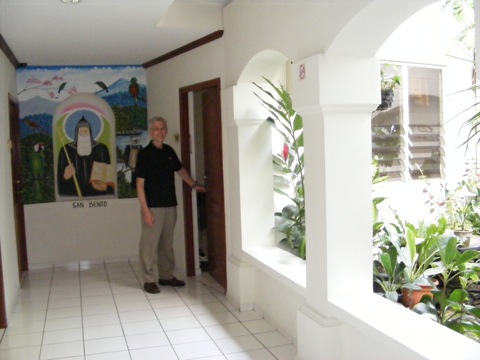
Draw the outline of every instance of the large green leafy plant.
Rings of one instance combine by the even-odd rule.
[[[304,145],[302,117],[294,109],[290,95],[283,86],[277,86],[269,80],[264,78],[270,89],[265,88],[257,84],[253,84],[261,91],[262,95],[255,94],[260,100],[265,109],[269,112],[270,116],[267,120],[283,139],[283,147],[278,153],[273,154],[274,174],[274,191],[290,199],[289,203],[281,211],[275,213],[279,221],[274,228],[285,236],[282,241],[287,243],[294,253],[305,260],[306,254],[305,219],[304,186],[304,158],[303,149]]]
[[[439,253],[440,259],[433,264],[434,268],[438,269],[441,285],[438,289],[433,291],[433,297],[424,297],[421,302],[412,309],[416,312],[427,316],[445,326],[477,341],[480,341],[480,309],[472,305],[468,290],[471,285],[480,281],[480,263],[473,261],[480,258],[480,251],[473,250],[459,251],[457,247],[457,241],[455,237],[451,237],[448,241],[447,245],[443,247],[439,247]],[[451,286],[456,281],[457,285]]]
[[[398,290],[406,288],[407,291],[418,290],[423,286],[430,286],[432,282],[431,278],[441,271],[431,266],[439,257],[438,253],[440,249],[446,242],[449,236],[445,235],[446,221],[443,217],[435,224],[427,225],[421,221],[415,226],[408,222],[403,221],[396,215],[396,222],[384,222],[374,239],[374,244],[378,250],[374,260],[374,281],[381,285],[385,297],[393,301],[398,301]]]

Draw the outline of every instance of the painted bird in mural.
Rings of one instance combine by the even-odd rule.
[[[34,132],[41,132],[47,134],[48,134],[47,130],[43,128],[40,124],[33,120],[29,119],[25,119],[24,121],[28,128]]]
[[[45,173],[45,155],[44,153],[45,145],[42,141],[38,143],[34,144],[30,153],[30,159],[31,169],[34,181],[34,185],[35,193],[34,195],[35,199],[40,200],[41,198],[40,183],[40,179],[44,177]]]
[[[26,119],[24,120],[28,127],[34,130],[41,129],[43,128],[38,124],[38,123],[33,120],[29,119]]]
[[[133,97],[135,105],[137,104],[139,93],[139,85],[137,81],[137,78],[133,77],[132,77],[130,81],[130,84],[128,89],[131,96]]]
[[[96,81],[94,84],[98,85],[102,90],[99,91],[102,91],[103,90],[108,93],[108,87],[104,82],[100,81]]]
[[[59,86],[58,93],[58,94],[64,89],[67,83],[65,82],[64,82]]]

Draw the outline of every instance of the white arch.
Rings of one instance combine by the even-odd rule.
[[[438,1],[439,0],[418,0],[399,3],[388,0],[375,0],[361,10],[347,23],[333,40],[325,52],[325,55],[334,56],[345,56],[374,57],[376,53],[383,44],[398,26],[411,16],[425,7]]]
[[[285,77],[286,65],[289,62],[287,57],[279,52],[274,50],[265,50],[260,52],[251,58],[242,71],[239,77],[237,84],[243,83],[264,82],[262,76],[272,81],[279,80],[283,77]]]

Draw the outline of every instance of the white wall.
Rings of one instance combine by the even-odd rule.
[[[31,205],[25,205],[25,213],[28,259],[31,267],[82,261],[97,261],[133,258],[138,257],[138,243],[140,236],[140,208],[137,199],[108,199],[100,201],[107,207],[90,207],[90,203],[95,203],[95,201],[62,202]],[[81,203],[85,207],[73,207]],[[46,223],[45,219],[50,219]]]
[[[297,334],[296,330],[297,320],[297,311],[305,302],[305,296],[303,290],[300,286],[288,286],[276,276],[272,276],[269,272],[256,268],[254,278],[254,286],[255,308],[264,314],[265,319],[283,335],[287,338],[291,340],[296,344],[297,342]]]
[[[9,94],[15,97],[16,93],[15,70],[13,66],[0,50],[0,125],[3,129],[0,132],[0,247],[2,260],[7,318],[12,312],[20,290],[17,255],[15,228],[14,228],[11,161],[9,139],[9,121],[8,98]]]

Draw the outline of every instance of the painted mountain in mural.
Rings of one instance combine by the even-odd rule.
[[[51,101],[40,96],[36,96],[28,100],[22,101],[19,110],[19,114],[20,118],[23,118],[34,115],[39,113],[39,108],[41,113],[53,114],[58,104],[58,101]]]

